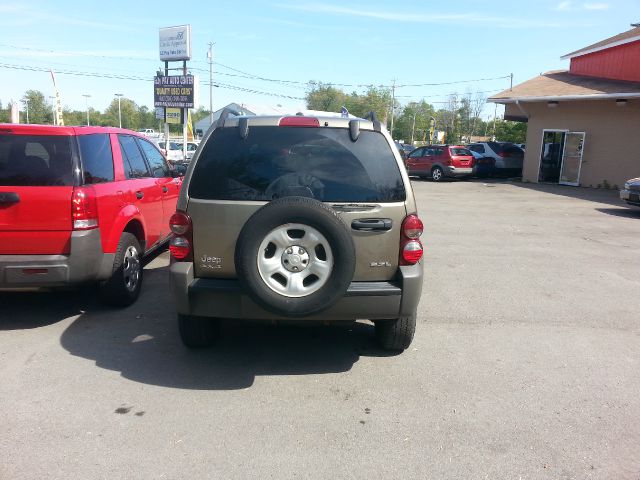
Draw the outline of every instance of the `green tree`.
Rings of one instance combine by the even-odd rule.
[[[210,115],[210,111],[201,106],[200,108],[191,112],[192,117],[192,121],[194,124],[199,121],[209,116]]]
[[[431,118],[435,113],[433,106],[423,100],[420,102],[412,102],[408,104],[402,109],[402,113],[395,120],[393,136],[395,139],[402,140],[407,143],[419,141],[425,141],[429,134],[428,132],[430,127]]]
[[[328,84],[324,84],[320,82],[310,82],[306,98],[308,109],[332,112],[340,112],[343,106],[346,107],[351,114],[359,117],[363,117],[373,110],[382,122],[386,117],[392,102],[391,94],[389,89],[381,88],[370,86],[364,94],[358,94],[356,91],[349,94]]]
[[[137,104],[133,101],[122,96],[119,103],[117,99],[113,99],[100,120],[100,125],[118,127],[119,125],[119,114],[121,115],[122,123],[122,128],[137,130],[141,128],[141,114],[140,109]],[[153,123],[152,125],[147,128],[153,128]]]
[[[10,120],[10,115],[11,103],[7,104],[7,108],[3,108],[3,106],[1,102],[0,103],[0,123],[8,123]]]
[[[139,106],[138,108],[139,128],[155,128],[157,122],[155,116],[155,110],[151,110],[145,106]]]
[[[370,86],[365,94],[360,95],[355,92],[345,97],[344,101],[344,105],[349,111],[353,115],[360,117],[366,116],[369,112],[374,111],[379,119],[382,121],[387,117],[387,112],[389,112],[392,104],[392,98],[390,90],[385,88]]]
[[[334,112],[340,112],[345,103],[346,95],[342,90],[333,87],[329,84],[324,84],[320,82],[309,82],[309,90],[306,96],[307,109]]]
[[[53,123],[53,117],[52,108],[47,103],[43,93],[37,90],[27,90],[21,100],[26,114],[28,112],[29,123],[40,124],[49,124]],[[24,121],[26,122],[26,115]]]
[[[497,141],[501,141],[517,143],[526,143],[527,123],[525,122],[517,122],[501,120],[496,120],[496,131],[495,136]],[[491,131],[492,125],[489,128]]]

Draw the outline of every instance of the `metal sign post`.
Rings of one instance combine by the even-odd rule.
[[[165,62],[164,76],[159,71],[154,80],[154,106],[165,108],[165,144],[166,150],[170,150],[169,131],[169,121],[167,109],[180,109],[180,122],[183,127],[182,141],[183,159],[187,158],[187,136],[189,113],[189,108],[197,108],[196,89],[197,84],[194,75],[188,75],[187,62],[191,57],[191,26],[187,25],[177,26],[159,29],[159,58]],[[169,61],[182,61],[181,67],[169,69]],[[169,75],[170,70],[179,70],[182,75]]]

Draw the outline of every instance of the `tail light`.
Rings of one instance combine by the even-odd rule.
[[[498,152],[498,156],[499,156],[503,158],[507,157],[508,155],[504,152]]]
[[[419,239],[423,232],[423,224],[417,215],[411,214],[406,217],[402,224],[400,250],[400,256],[399,261],[400,265],[414,265],[423,257],[423,247]]]
[[[80,187],[73,190],[71,203],[72,207],[71,213],[74,230],[86,230],[93,229],[98,227],[98,214],[96,196],[94,190],[89,187]]]
[[[296,116],[290,116],[282,117],[279,122],[279,126],[284,127],[320,127],[319,119],[315,117],[307,117],[298,115]]]
[[[169,224],[170,229],[173,234],[170,242],[169,249],[172,259],[176,261],[193,261],[193,250],[192,246],[193,242],[192,227],[192,223],[191,218],[184,212],[178,211],[171,216]]]

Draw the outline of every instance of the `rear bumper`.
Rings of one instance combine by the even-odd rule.
[[[620,193],[620,198],[628,203],[628,204],[636,206],[640,206],[640,192],[627,190],[621,190]]]
[[[284,315],[277,315],[264,309],[253,301],[243,290],[239,282],[234,279],[210,279],[193,277],[193,264],[188,262],[175,262],[170,267],[170,286],[177,310],[181,314],[236,319],[292,319]],[[346,294],[328,309],[316,315],[295,319],[306,320],[330,320],[389,319],[414,314],[421,296],[423,275],[421,262],[417,265],[400,267],[399,279],[391,282],[352,282]]]
[[[458,168],[453,166],[447,166],[445,169],[445,175],[450,177],[454,177],[467,176],[472,174],[473,172],[473,168],[469,167],[470,168],[461,168],[463,167]]]
[[[0,255],[0,288],[42,287],[61,286],[77,284],[106,279],[111,275],[115,254],[103,253],[99,229],[83,231],[74,231],[71,235],[71,246],[69,255]]]

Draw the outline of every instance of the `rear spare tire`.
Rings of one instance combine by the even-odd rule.
[[[285,197],[271,202],[261,208],[249,218],[240,233],[235,252],[235,264],[238,278],[245,290],[256,303],[276,314],[291,317],[298,317],[316,314],[332,306],[346,291],[353,277],[356,262],[355,249],[351,235],[335,210],[319,201],[304,197]]]

